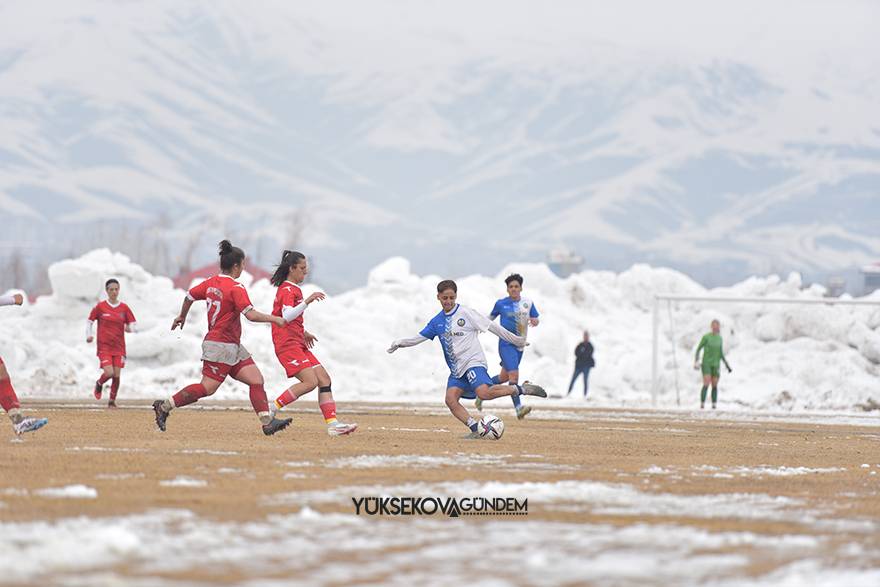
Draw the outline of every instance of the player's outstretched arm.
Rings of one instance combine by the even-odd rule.
[[[184,325],[189,311],[194,301],[188,295],[183,301],[179,315],[173,321],[171,329],[172,331],[179,327],[182,329]]]
[[[430,339],[423,336],[419,335],[413,337],[395,340],[387,350],[388,354],[395,352],[399,348],[415,346],[422,343]]]
[[[250,322],[261,323],[270,323],[284,327],[287,323],[283,317],[262,313],[252,308],[243,314]]]
[[[315,292],[295,306],[282,306],[282,316],[287,323],[292,322],[302,314],[311,303],[324,300],[327,296],[322,292]]]
[[[525,337],[516,335],[492,321],[488,326],[488,330],[500,338],[520,348],[527,346],[528,344]]]
[[[22,305],[24,300],[23,295],[21,293],[5,296],[0,296],[0,306],[13,305]]]

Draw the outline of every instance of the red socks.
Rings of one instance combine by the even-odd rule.
[[[112,378],[112,375],[107,374],[103,372],[102,372],[101,376],[98,378],[97,383],[102,385],[107,381]]]
[[[319,404],[320,409],[327,424],[331,424],[337,421],[336,412],[336,406],[335,401],[331,400]]]
[[[172,396],[172,400],[174,407],[179,408],[196,402],[200,399],[208,395],[206,388],[200,383],[195,384],[191,384]]]
[[[297,398],[293,396],[290,389],[286,389],[275,401],[276,408],[280,409],[296,400]]]
[[[112,377],[112,382],[109,400],[111,401],[115,401],[120,384],[120,378],[116,377]]]
[[[7,412],[14,409],[19,409],[20,407],[19,401],[15,393],[9,378],[0,380],[0,406]]]
[[[267,397],[262,383],[258,385],[251,385],[249,388],[249,397],[254,410],[258,416],[267,415],[269,410]]]

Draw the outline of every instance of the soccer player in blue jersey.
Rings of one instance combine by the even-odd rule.
[[[522,347],[526,345],[526,338],[515,334],[499,326],[483,315],[470,308],[457,304],[457,286],[453,280],[444,280],[437,285],[437,293],[442,309],[417,336],[394,341],[387,353],[393,353],[399,348],[414,346],[438,337],[450,372],[448,380],[445,401],[452,414],[471,430],[470,437],[478,437],[478,421],[472,418],[465,407],[460,404],[460,398],[471,399],[478,397],[486,400],[504,396],[532,395],[546,398],[546,393],[541,387],[532,384],[516,385],[494,384],[487,371],[487,363],[477,335],[487,330],[516,346]]]
[[[529,326],[539,326],[539,314],[532,300],[522,297],[523,276],[516,274],[512,274],[505,279],[508,297],[497,300],[489,317],[493,320],[499,316],[501,326],[515,334],[526,337]],[[498,350],[501,361],[501,370],[500,374],[492,378],[494,383],[507,383],[517,386],[519,377],[519,366],[523,353],[523,349],[511,344],[502,338],[499,342]],[[519,395],[511,395],[518,419],[522,419],[531,411],[531,407],[522,404]],[[475,405],[478,410],[482,410],[482,400],[478,397]]]

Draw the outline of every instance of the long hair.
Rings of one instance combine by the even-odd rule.
[[[224,271],[230,271],[234,266],[243,262],[245,258],[245,254],[243,250],[232,245],[230,241],[224,239],[219,244],[220,268]]]
[[[297,265],[299,261],[305,259],[305,255],[297,251],[284,250],[282,254],[281,260],[270,280],[270,281],[274,286],[278,287],[286,281],[291,268]]]

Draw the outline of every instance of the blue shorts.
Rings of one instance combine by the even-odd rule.
[[[500,341],[498,349],[501,360],[501,366],[507,371],[518,371],[521,360],[524,352],[515,346],[510,344],[505,341]]]
[[[463,390],[461,397],[465,399],[476,399],[476,389],[482,385],[492,386],[493,382],[485,367],[473,367],[465,372],[464,376],[458,377],[450,375],[447,385],[447,389],[455,387]]]

